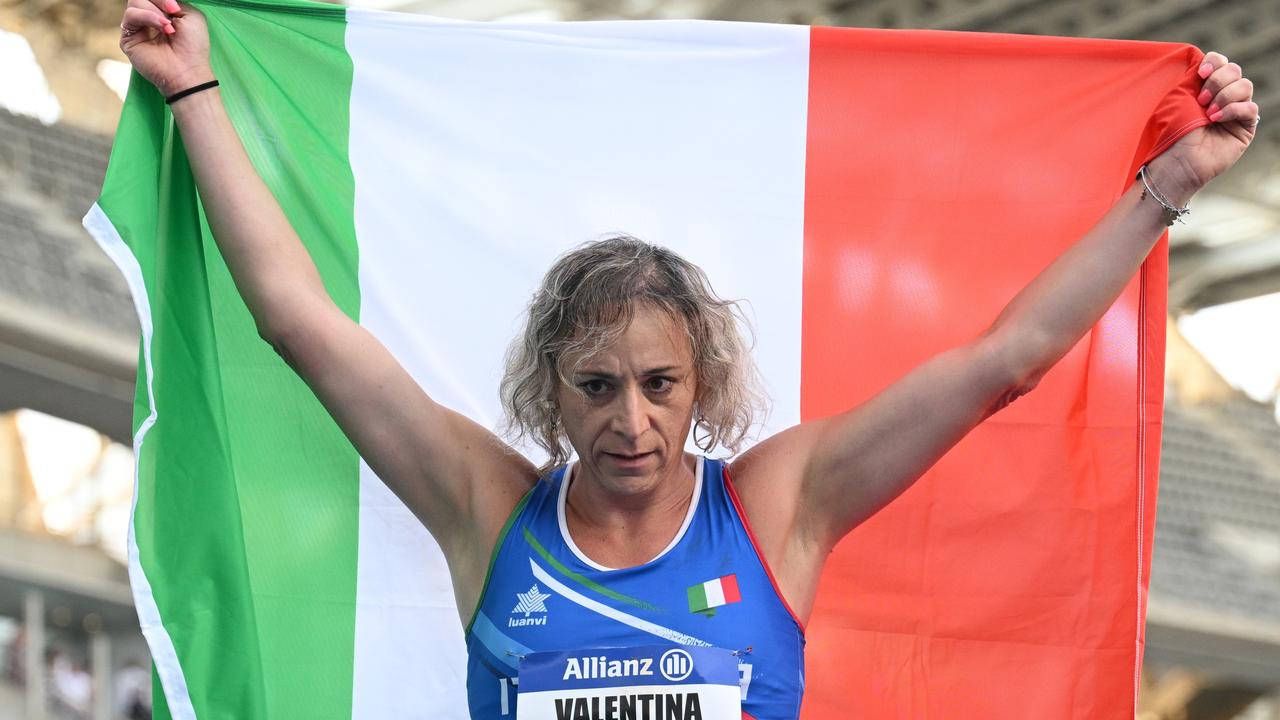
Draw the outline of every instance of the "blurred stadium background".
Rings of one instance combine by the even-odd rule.
[[[147,659],[126,579],[125,536],[132,490],[131,416],[139,332],[124,281],[78,224],[99,189],[129,71],[116,45],[122,3],[115,0],[0,0],[0,719],[145,717],[130,698],[148,680]],[[1263,119],[1255,147],[1238,166],[1197,199],[1190,223],[1172,230],[1167,400],[1145,663],[1139,714],[1140,720],[1280,720],[1280,429],[1276,390],[1280,375],[1280,119]],[[1252,77],[1264,117],[1280,111],[1280,2],[1273,0],[401,0],[366,0],[365,6],[473,20],[544,20],[702,18],[893,28],[928,28],[1188,42],[1225,53]],[[994,78],[974,78],[977,92],[1017,92]],[[910,112],[910,97],[879,99],[894,111]]]

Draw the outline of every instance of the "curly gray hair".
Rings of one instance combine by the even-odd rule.
[[[625,331],[638,304],[647,303],[668,313],[683,326],[691,345],[697,384],[695,399],[695,444],[705,452],[718,445],[736,453],[765,405],[758,372],[738,325],[751,329],[736,302],[716,296],[703,270],[674,252],[627,235],[616,235],[584,244],[560,257],[551,267],[530,304],[526,325],[508,349],[500,392],[508,433],[514,440],[530,439],[550,455],[543,472],[568,460],[571,450],[555,398],[559,386],[581,363],[616,340]]]

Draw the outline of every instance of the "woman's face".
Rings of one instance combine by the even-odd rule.
[[[565,430],[579,457],[580,469],[604,485],[605,490],[626,495],[640,494],[653,489],[664,479],[678,473],[691,423],[697,387],[691,347],[685,332],[667,312],[648,305],[638,305],[628,327],[616,342],[583,362],[568,380],[579,392],[562,384],[557,397]]]

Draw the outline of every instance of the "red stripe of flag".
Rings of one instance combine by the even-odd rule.
[[[1021,287],[1087,230],[1124,191],[1142,160],[1206,119],[1194,99],[1200,52],[1186,45],[930,32],[893,32],[821,27],[812,29],[806,171],[801,393],[802,420],[821,418],[854,407],[932,355],[980,335]],[[983,424],[896,501],[853,532],[830,555],[808,634],[806,718],[901,717],[1086,719],[1132,717],[1141,643],[1141,607],[1152,533],[1160,422],[1166,256],[1160,248],[1098,326],[1027,396]]]
[[[724,598],[726,604],[737,602],[741,602],[741,597],[735,573],[719,578],[721,585]]]

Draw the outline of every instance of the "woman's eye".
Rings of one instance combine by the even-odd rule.
[[[649,378],[646,384],[649,390],[653,392],[665,392],[671,389],[673,382],[670,378],[660,377]]]
[[[599,379],[593,379],[579,384],[580,389],[589,396],[594,396],[599,395],[607,391],[608,387],[606,382]]]

